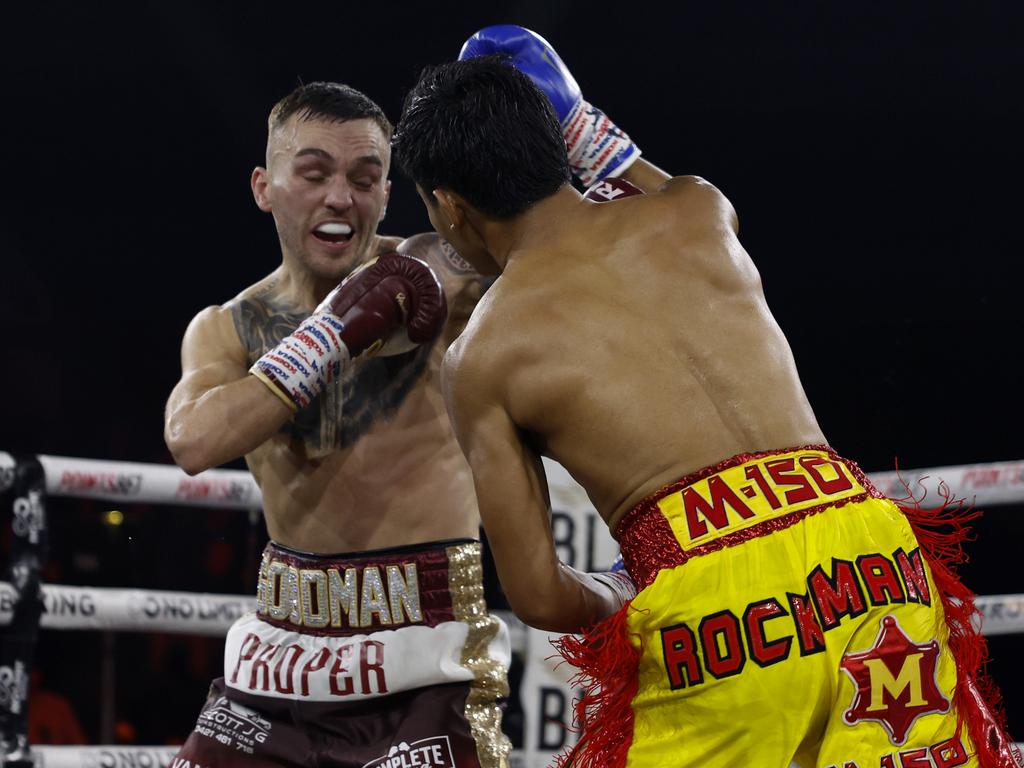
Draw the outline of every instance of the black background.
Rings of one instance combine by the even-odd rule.
[[[806,387],[830,443],[870,471],[1022,459],[1019,283],[1024,244],[1020,223],[1024,12],[1017,3],[783,3],[621,4],[516,2],[397,4],[228,4],[182,0],[172,3],[97,4],[61,2],[6,9],[2,51],[3,80],[0,311],[3,345],[1,450],[167,463],[162,437],[162,406],[179,373],[179,340],[189,320],[203,306],[224,301],[277,266],[279,253],[271,219],[256,209],[247,186],[250,170],[263,162],[266,115],[273,103],[301,81],[338,80],[362,89],[397,120],[402,97],[423,66],[452,58],[468,35],[485,24],[512,22],[535,28],[556,47],[589,98],[629,132],[649,160],[673,173],[695,173],[717,184],[739,210],[742,240],[761,271],[770,304],[791,342]],[[965,575],[979,593],[1022,593],[1024,581],[1017,566],[1021,505],[994,508],[979,526]],[[1024,738],[1024,691],[1018,695],[1020,638],[993,638],[994,671],[1004,689],[1016,738]],[[408,235],[430,227],[409,182],[395,173],[392,202],[381,232]],[[122,587],[156,583],[140,568],[119,568]],[[55,545],[55,557],[75,557],[74,547]]]

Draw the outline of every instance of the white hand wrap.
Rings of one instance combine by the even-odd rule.
[[[257,377],[287,404],[295,410],[305,407],[330,383],[340,376],[341,366],[350,359],[349,351],[339,336],[344,327],[340,319],[329,312],[317,312],[306,319],[297,329],[259,359],[250,369],[250,373]]]
[[[620,175],[640,157],[641,152],[627,134],[610,121],[604,113],[580,98],[562,124],[563,134],[566,141],[569,164],[574,175],[587,187],[608,176],[615,177]]]
[[[634,598],[637,593],[636,587],[631,577],[624,571],[589,573],[589,575],[609,588],[619,601],[620,607]]]

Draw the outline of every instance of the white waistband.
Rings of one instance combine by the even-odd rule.
[[[444,622],[434,627],[412,626],[345,637],[317,636],[277,627],[250,613],[239,619],[228,632],[225,647],[225,682],[227,686],[254,695],[322,702],[355,701],[433,685],[474,680],[474,671],[463,663],[471,632],[480,640],[479,632],[484,632],[488,658],[507,669],[511,655],[508,627],[496,616],[483,616],[472,625],[455,621]]]

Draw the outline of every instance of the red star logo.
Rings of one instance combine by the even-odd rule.
[[[893,744],[898,746],[905,743],[908,732],[917,718],[930,713],[944,713],[950,711],[950,702],[939,689],[935,680],[939,649],[936,639],[923,644],[913,643],[905,634],[894,617],[889,615],[882,617],[880,632],[873,647],[863,652],[845,654],[840,665],[851,679],[856,690],[851,707],[843,715],[848,725],[864,720],[879,722],[886,730]]]

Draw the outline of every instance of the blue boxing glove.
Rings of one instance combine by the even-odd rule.
[[[640,150],[625,133],[609,120],[605,114],[583,99],[577,83],[554,49],[539,35],[518,25],[495,25],[480,30],[467,40],[458,56],[460,60],[482,55],[501,54],[509,56],[513,65],[529,77],[548,96],[560,121],[567,147],[569,163],[574,174],[586,188],[605,178],[619,176],[641,155]]]

